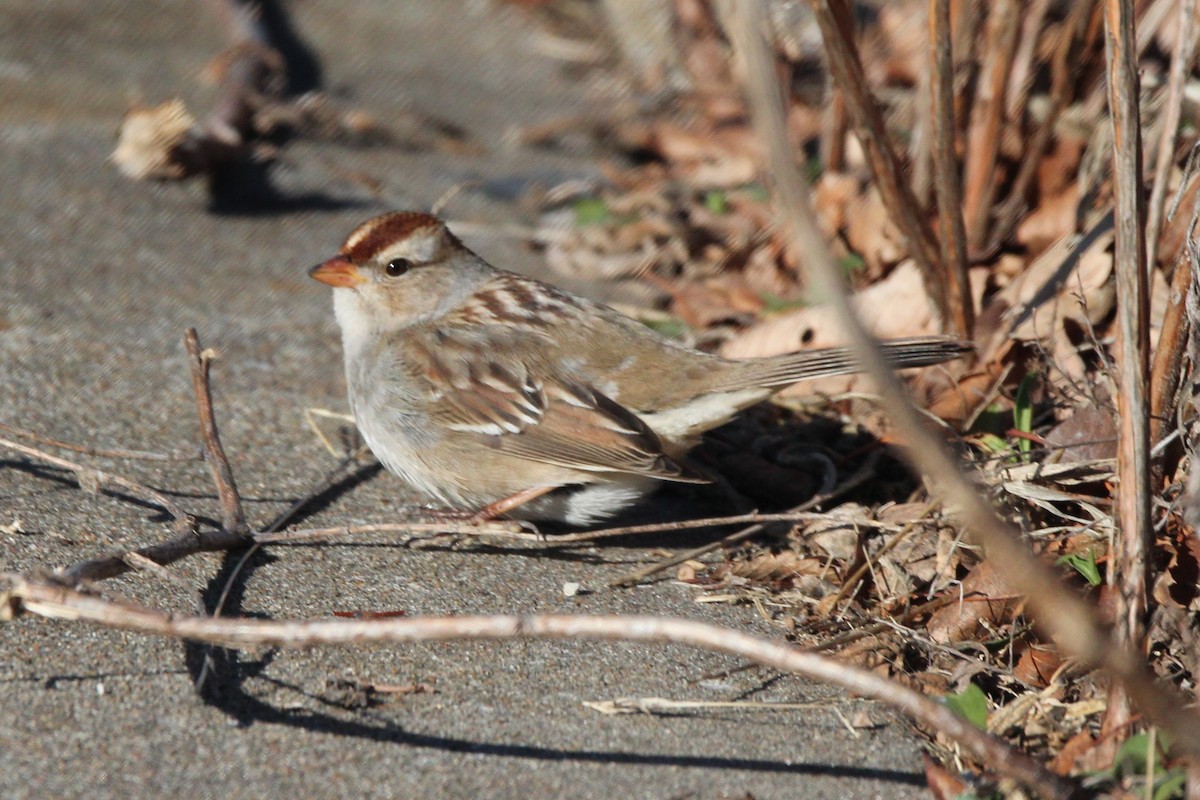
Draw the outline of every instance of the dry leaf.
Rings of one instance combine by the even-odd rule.
[[[819,576],[826,573],[835,576],[834,572],[828,568],[823,560],[804,556],[794,551],[787,550],[777,553],[764,552],[748,559],[731,562],[727,565],[728,573],[740,577],[758,581],[776,581],[798,576]]]
[[[1015,236],[1017,241],[1033,253],[1041,253],[1061,238],[1075,233],[1079,198],[1079,190],[1078,183],[1072,181],[1061,194],[1044,199],[1035,210],[1024,218],[1017,228]]]
[[[117,146],[111,158],[123,175],[136,180],[150,179],[171,180],[187,177],[189,168],[176,158],[177,148],[183,143],[196,122],[182,101],[177,98],[152,107],[136,106],[126,114],[121,125]]]
[[[885,279],[857,293],[852,302],[864,316],[872,333],[881,338],[892,338],[930,333],[934,330],[932,310],[928,302],[921,276],[913,261],[905,261]],[[835,312],[827,306],[812,306],[769,317],[727,342],[721,352],[729,358],[747,358],[767,356],[806,349],[844,345],[847,340],[841,333]]]
[[[1052,445],[1062,448],[1059,452],[1058,462],[1076,462],[1116,458],[1116,416],[1110,408],[1094,405],[1084,405],[1075,408],[1072,415],[1046,433],[1044,438]]]
[[[883,275],[888,267],[901,261],[905,256],[906,252],[900,232],[892,221],[877,189],[871,186],[865,191],[849,199],[846,204],[846,239],[851,249],[859,255],[868,266],[868,274],[873,278]]]
[[[672,290],[674,296],[671,311],[691,327],[702,331],[714,324],[746,317],[754,317],[764,308],[764,301],[761,295],[748,286],[742,274],[729,272],[697,281],[681,281]]]
[[[968,786],[963,780],[949,772],[926,755],[924,759],[925,763],[925,778],[931,793],[936,800],[953,800],[962,796],[967,792]]]
[[[1014,676],[1025,683],[1039,688],[1047,686],[1054,674],[1064,662],[1062,654],[1051,645],[1044,645],[1036,644],[1029,647],[1022,653],[1014,670]]]
[[[1013,595],[1011,587],[1005,582],[989,562],[984,561],[974,567],[961,584],[962,601],[953,603],[934,612],[927,625],[928,635],[936,642],[945,643],[977,639],[981,636],[990,637],[997,628],[1009,623],[1023,602]]]
[[[1194,534],[1184,531],[1177,542],[1162,542],[1161,547],[1171,554],[1170,560],[1165,570],[1159,574],[1153,589],[1153,595],[1159,604],[1172,606],[1191,611],[1200,611],[1200,542]]]

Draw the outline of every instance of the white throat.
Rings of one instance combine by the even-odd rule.
[[[335,316],[342,331],[343,345],[347,360],[359,353],[370,343],[374,329],[372,322],[372,315],[367,303],[363,302],[355,290],[338,288],[333,291]]]

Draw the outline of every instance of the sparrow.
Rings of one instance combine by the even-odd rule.
[[[467,248],[437,217],[419,212],[392,212],[363,222],[346,238],[337,255],[310,269],[309,276],[332,287],[335,314],[342,336],[350,409],[365,441],[384,466],[427,497],[482,520],[499,516],[587,525],[618,513],[664,482],[709,482],[684,456],[704,432],[722,424],[742,410],[801,380],[857,371],[856,359],[846,348],[829,348],[755,359],[731,360],[683,346],[613,309],[528,277],[498,269]],[[885,342],[882,347],[893,367],[920,367],[954,359],[972,348],[958,339],[934,336]]]

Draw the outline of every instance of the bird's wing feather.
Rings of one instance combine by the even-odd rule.
[[[590,472],[615,472],[642,475],[664,480],[705,483],[706,479],[667,456],[660,438],[636,415],[579,378],[541,373],[530,365],[503,355],[501,347],[490,352],[478,347],[468,352],[443,340],[438,346],[416,348],[418,357],[432,385],[438,387],[432,401],[432,421],[463,435],[478,435],[485,445],[520,458]]]

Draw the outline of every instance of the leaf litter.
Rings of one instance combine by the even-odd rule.
[[[969,196],[992,196],[969,254],[977,355],[973,363],[926,369],[908,379],[914,395],[946,428],[985,494],[1077,591],[1111,614],[1107,576],[1115,497],[1114,314],[1111,135],[1104,105],[1103,27],[1098,11],[1039,2],[1027,19],[1007,20],[1004,3],[972,21],[953,16],[958,102],[955,126]],[[892,461],[883,461],[879,479],[814,521],[729,549],[718,562],[686,561],[675,575],[706,603],[750,603],[800,644],[826,649],[947,698],[971,696],[974,719],[1067,774],[1078,774],[1097,751],[1108,686],[1059,650],[1024,617],[1024,604],[971,541],[952,509],[938,506]],[[687,88],[640,114],[622,108],[610,122],[603,181],[534,206],[548,263],[564,277],[605,282],[633,300],[634,314],[668,335],[730,357],[751,357],[840,344],[835,318],[805,282],[804,253],[791,253],[761,174],[762,159],[717,14],[709,0],[674,0],[675,82]],[[855,291],[855,302],[877,336],[892,337],[937,333],[944,324],[879,190],[823,66],[821,38],[805,3],[770,2],[778,68],[789,77],[788,126],[796,154],[805,160],[820,224]],[[890,444],[888,424],[867,401],[872,388],[858,375],[804,384],[710,436],[703,451],[755,505],[767,511],[800,501],[849,471],[865,450]],[[1200,547],[1191,525],[1190,457],[1197,433],[1192,407],[1165,423],[1184,445],[1158,462],[1150,659],[1160,676],[1192,692],[1200,669]],[[929,220],[937,217],[919,166],[929,157],[927,106],[927,4],[864,4],[857,20],[858,57]],[[1187,219],[1166,222],[1152,273],[1151,341],[1157,347],[1173,269],[1188,269]],[[1145,74],[1166,75],[1175,17],[1145,3],[1140,67]],[[1166,87],[1149,79],[1143,88],[1145,140],[1155,143]],[[1177,157],[1198,138],[1200,113],[1185,104]],[[994,153],[980,145],[975,119],[986,112],[998,115]],[[1190,198],[1200,179],[1181,170],[1181,156],[1170,174],[1169,190]],[[1001,70],[999,105],[984,81],[966,79],[982,65]],[[965,766],[960,755],[936,735],[929,746],[941,765]],[[1136,787],[1140,776],[1102,764],[1111,786]],[[1179,768],[1168,760],[1159,779]]]

